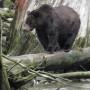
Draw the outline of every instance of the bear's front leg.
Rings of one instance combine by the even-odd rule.
[[[45,51],[47,51],[48,45],[48,37],[46,33],[46,32],[41,29],[37,30],[36,30],[38,38],[43,47]]]
[[[58,45],[58,33],[54,32],[56,33],[52,32],[50,32],[48,33],[48,37],[49,41],[48,39],[49,42],[47,51],[52,54],[54,52]]]

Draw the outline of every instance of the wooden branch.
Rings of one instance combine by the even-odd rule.
[[[89,78],[90,78],[90,71],[85,71],[81,72],[73,72],[60,74],[52,74],[55,75],[58,77],[61,77],[71,79],[77,79],[86,78],[84,79]]]
[[[22,63],[24,65],[29,65],[31,63],[35,63],[33,64],[39,65],[41,63],[45,62],[43,66],[44,68],[42,69],[51,70],[59,69],[61,70],[66,69],[70,69],[74,67],[78,67],[78,66],[85,70],[88,70],[86,69],[90,70],[90,67],[86,67],[89,66],[90,62],[90,47],[86,47],[88,48],[84,48],[83,50],[73,50],[67,53],[65,52],[55,52],[54,54],[40,53],[34,54],[30,54],[18,56],[11,56],[7,57],[14,61],[19,62],[22,60],[21,64]],[[10,63],[8,64],[12,63],[6,59],[5,58],[4,56],[3,61],[6,65],[7,64]]]

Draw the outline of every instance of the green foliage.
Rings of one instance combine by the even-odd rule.
[[[7,18],[13,18],[14,14],[13,12],[9,11],[8,11],[4,13],[0,13],[0,18],[1,16],[2,20],[7,21]]]
[[[76,39],[75,44],[74,42],[73,48],[78,48],[76,47],[84,48],[85,46],[86,38],[84,37],[78,37],[80,38]]]
[[[11,0],[5,0],[6,6],[6,7],[10,8],[9,7],[11,4]]]
[[[44,51],[43,50],[43,49],[39,42],[36,38],[37,38],[36,35],[29,32],[30,33],[25,32],[21,35],[19,36],[21,37],[16,37],[16,39],[17,45],[14,44],[15,47],[12,48],[14,49],[10,49],[9,54],[11,51],[11,55],[19,55],[31,53],[36,53]],[[17,41],[18,39],[18,43]]]
[[[6,7],[10,9],[13,9],[15,7],[14,3],[10,0],[5,0]]]

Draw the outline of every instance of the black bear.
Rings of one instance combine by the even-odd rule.
[[[61,50],[68,51],[70,50],[73,43],[74,42],[79,30],[80,26],[80,20],[79,16],[76,11],[75,11],[71,8],[67,6],[61,6],[55,7],[53,8],[52,6],[45,4],[43,5],[37,9],[30,12],[28,12],[28,13],[25,24],[24,29],[25,30],[30,31],[34,29],[35,27],[37,35],[39,40],[43,46],[45,50],[49,52],[49,53],[53,53],[55,51]]]

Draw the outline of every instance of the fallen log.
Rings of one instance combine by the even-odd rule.
[[[7,65],[8,64],[12,64],[12,61],[18,62],[22,61],[21,62],[21,64],[25,65],[26,66],[30,65],[28,64],[33,64],[33,63],[37,65],[37,67],[40,63],[44,63],[43,64],[42,66],[44,70],[55,70],[59,69],[60,70],[67,69],[71,69],[77,67],[79,67],[83,69],[84,70],[88,70],[86,69],[90,70],[89,63],[90,65],[90,47],[85,48],[80,50],[72,50],[69,52],[68,53],[64,52],[56,52],[53,54],[44,53],[30,54],[18,56],[8,56],[8,57],[3,55],[3,63]],[[10,59],[11,61],[7,60]]]

